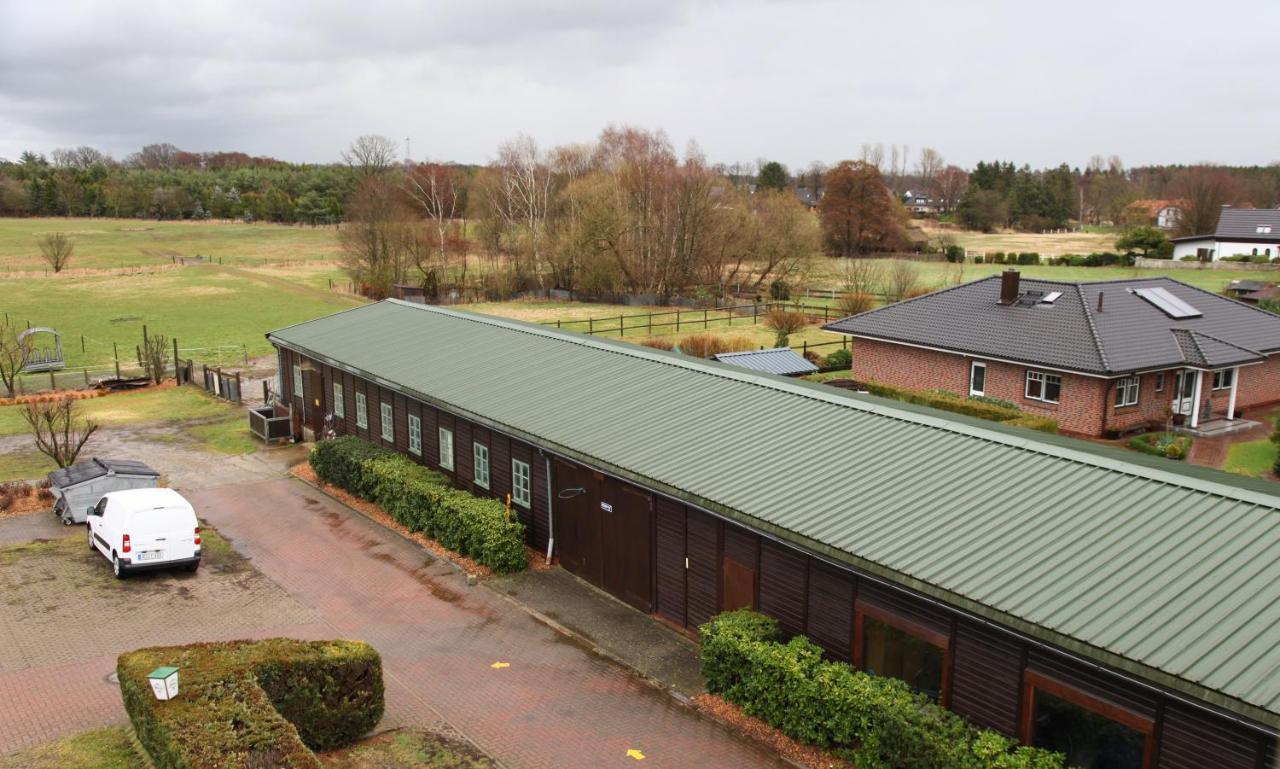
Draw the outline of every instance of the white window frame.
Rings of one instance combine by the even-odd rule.
[[[988,368],[986,363],[981,361],[971,361],[969,389],[969,396],[985,396],[985,385]],[[981,390],[974,388],[974,376],[978,368],[982,368],[983,378],[983,385]]]
[[[1155,375],[1154,392],[1163,392],[1165,384],[1165,372],[1157,372]]]
[[[531,468],[529,463],[512,458],[512,501],[525,508],[531,508]]]
[[[1114,404],[1116,408],[1122,408],[1137,405],[1139,400],[1141,378],[1139,374],[1134,376],[1117,380],[1116,393]]]
[[[1213,371],[1212,387],[1212,391],[1225,390],[1229,389],[1233,386],[1235,374],[1235,368],[1227,368]]]
[[[454,451],[453,432],[449,428],[439,427],[438,432],[438,443],[440,455],[439,464],[442,469],[453,471],[455,466],[454,457]]]
[[[1024,397],[1029,400],[1033,400],[1051,404],[1059,404],[1061,394],[1061,375],[1029,369],[1026,372],[1024,384]],[[1059,395],[1058,399],[1050,399],[1047,395],[1047,390],[1050,380],[1055,380],[1058,388]],[[1037,382],[1039,386],[1039,395],[1031,395],[1031,382]]]
[[[356,414],[356,426],[363,429],[368,429],[367,406],[367,397],[365,393],[357,391],[355,394]]]
[[[395,436],[394,427],[394,412],[392,404],[386,402],[380,401],[380,432],[382,440],[387,442],[394,443]]]
[[[301,364],[293,364],[293,397],[301,399],[303,396],[303,376]]]
[[[333,412],[334,416],[338,418],[345,418],[345,406],[343,385],[338,382],[333,382],[333,395],[334,399]]]
[[[408,441],[408,449],[413,455],[421,456],[422,452],[421,435],[421,422],[420,417],[410,413],[407,417]]]
[[[478,442],[473,442],[473,482],[478,486],[486,489],[490,489],[490,458],[488,446]]]

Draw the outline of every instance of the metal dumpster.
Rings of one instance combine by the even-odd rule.
[[[95,457],[49,473],[50,489],[55,498],[54,513],[67,525],[85,523],[87,509],[98,502],[106,492],[139,488],[154,488],[158,485],[159,473],[142,462],[130,460],[103,459]]]

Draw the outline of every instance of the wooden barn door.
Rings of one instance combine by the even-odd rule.
[[[652,529],[653,525],[651,497],[634,486],[609,478],[603,482],[599,508],[602,530],[604,585],[606,590],[636,608],[648,613],[653,611]]]
[[[562,566],[567,570],[599,586],[604,587],[601,553],[601,531],[599,523],[599,482],[592,472],[557,459],[553,464],[553,482],[556,550]],[[571,493],[577,489],[583,489],[580,493]]]
[[[759,542],[756,536],[735,526],[726,525],[724,529],[723,552],[721,571],[721,590],[720,611],[729,611],[742,608],[756,609],[757,605],[756,587],[759,557]]]

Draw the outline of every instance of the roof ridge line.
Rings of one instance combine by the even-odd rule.
[[[1025,437],[1004,434],[982,425],[973,425],[940,416],[916,413],[896,407],[890,399],[865,400],[856,395],[822,391],[823,385],[766,379],[764,372],[717,365],[677,353],[605,340],[518,320],[393,299],[386,299],[363,307],[374,307],[387,303],[444,315],[458,319],[530,334],[561,342],[651,361],[772,390],[797,397],[807,398],[999,444],[1068,461],[1073,461],[1138,478],[1143,478],[1280,510],[1280,495],[1236,487],[1220,481],[1190,477],[1164,469],[1142,467],[1124,460],[1110,460],[1067,446],[1056,446],[1029,435]]]
[[[1111,369],[1109,364],[1101,341],[1089,303],[1085,296],[1083,286],[1077,282],[1076,287],[1090,334],[1091,338],[1098,353],[1104,371],[1110,373]]]

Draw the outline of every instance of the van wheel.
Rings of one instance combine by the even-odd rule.
[[[113,574],[116,579],[122,580],[126,578],[127,572],[121,563],[117,555],[113,551],[112,558],[112,564]]]

